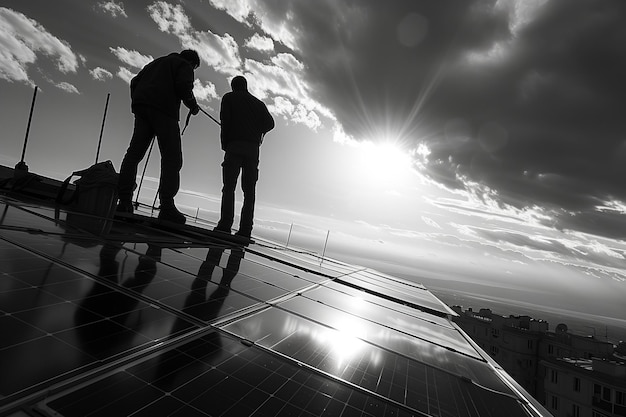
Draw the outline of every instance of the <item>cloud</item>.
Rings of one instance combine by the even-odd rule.
[[[193,40],[191,40],[184,46],[197,50],[202,60],[217,71],[225,74],[232,75],[240,71],[242,63],[237,42],[229,35],[219,36],[209,32],[197,32]]]
[[[81,94],[80,93],[77,88],[73,85],[67,82],[61,82],[54,85],[58,88],[69,93],[77,94]]]
[[[116,75],[121,79],[130,84],[130,82],[135,75],[136,77],[136,73],[131,72],[128,68],[124,67],[119,67],[119,69]]]
[[[214,84],[210,82],[204,84],[200,81],[196,79],[194,82],[194,86],[193,91],[196,98],[200,101],[210,101],[213,99],[218,99],[219,97],[217,93],[216,94],[216,89]]]
[[[164,1],[158,1],[148,6],[148,9],[150,16],[157,24],[159,28],[162,32],[171,33],[180,36],[186,36],[191,29],[191,25],[189,19],[180,4],[174,6]]]
[[[201,60],[217,71],[231,75],[237,72],[241,65],[241,59],[239,55],[238,45],[232,36],[227,34],[220,36],[208,31],[204,32],[196,31],[191,25],[189,18],[180,4],[175,6],[159,0],[148,7],[151,18],[155,21],[162,32],[169,33],[178,37],[183,47],[193,49],[199,52]]]
[[[477,186],[500,205],[521,208],[537,206],[554,211],[563,227],[579,227],[582,218],[594,214],[596,205],[616,200],[626,201],[626,189],[622,184],[626,173],[626,126],[623,115],[626,65],[626,25],[626,3],[620,0],[508,1],[475,0],[459,3],[397,0],[391,5],[373,0],[349,2],[322,1],[236,2],[237,6],[215,1],[211,3],[247,25],[257,22],[264,34],[290,48],[303,70],[289,68],[307,88],[306,96],[330,112],[336,122],[335,131],[357,140],[376,140],[380,137],[393,138],[410,149],[428,149],[428,159],[418,161],[424,174],[450,189],[473,193]],[[287,100],[299,102],[297,83]],[[286,109],[288,101],[278,101],[275,108]],[[608,224],[603,222],[598,232],[607,232]]]
[[[309,110],[301,104],[295,104],[291,101],[281,96],[274,98],[273,104],[268,105],[268,108],[272,114],[285,116],[286,119],[294,122],[303,124],[313,130],[318,129],[322,124],[318,115],[314,112]]]
[[[321,124],[320,116],[326,117],[332,120],[331,112],[311,97],[309,87],[303,77],[306,73],[304,65],[293,55],[285,52],[270,54],[274,51],[272,38],[255,34],[251,38],[238,40],[230,34],[218,35],[210,31],[199,31],[194,28],[182,5],[172,5],[159,0],[148,7],[149,14],[161,31],[176,36],[183,47],[197,50],[203,62],[216,71],[227,76],[228,80],[238,74],[244,74],[247,78],[250,91],[262,100],[275,100],[273,110],[295,123],[300,123],[316,130]],[[218,7],[225,7],[239,20],[251,27],[261,21],[257,19],[247,20],[258,7],[244,2],[218,3]],[[261,50],[270,53],[267,61],[260,61],[242,56],[243,51],[238,47],[240,43],[248,45],[250,49]],[[216,92],[212,91],[205,98],[217,97]]]
[[[109,47],[110,52],[126,65],[139,70],[154,59],[151,55],[144,55],[138,52],[121,47],[115,47],[117,48]],[[124,81],[130,84],[131,80],[136,74],[126,67],[120,66],[116,75]]]
[[[488,37],[486,32],[464,37],[448,61],[447,69],[423,109],[422,127],[433,138],[424,140],[431,150],[430,160],[454,179],[468,178],[477,181],[498,192],[499,199],[519,207],[536,203],[553,207],[563,207],[570,211],[591,211],[598,201],[626,195],[620,179],[626,171],[623,162],[625,140],[623,124],[617,110],[624,91],[614,87],[624,84],[619,74],[626,70],[626,56],[619,45],[626,39],[626,32],[619,23],[626,15],[626,6],[620,2],[606,1],[600,6],[593,2],[577,1],[543,3],[522,15],[495,8],[481,12],[472,10],[467,26],[500,28],[490,31],[498,35]],[[464,124],[462,131],[447,128],[451,123]],[[466,187],[465,181],[448,182],[451,187]],[[520,9],[528,3],[519,3]]]
[[[27,67],[36,63],[40,54],[50,58],[55,62],[57,70],[63,73],[76,72],[79,66],[78,59],[67,42],[59,39],[51,34],[41,25],[36,21],[27,17],[21,13],[4,7],[0,7],[0,50],[0,78],[10,81],[17,81],[29,84],[33,83],[27,72]]]
[[[269,37],[262,36],[256,33],[245,42],[245,46],[249,48],[261,51],[274,51],[274,41]]]
[[[100,2],[96,6],[110,15],[115,18],[121,16],[126,18],[128,17],[125,11],[123,2],[117,3],[115,1],[111,0],[112,1]]]
[[[107,79],[111,79],[113,75],[112,74],[112,73],[107,70],[100,67],[97,67],[89,71],[93,79],[100,81],[104,81]]]
[[[249,19],[250,15],[252,14],[255,7],[256,2],[252,2],[248,0],[210,0],[210,2],[214,7],[218,9],[225,10],[227,13],[238,21],[242,23],[250,24]]]
[[[121,47],[112,48],[111,46],[110,50],[117,58],[125,64],[135,68],[140,69],[150,62],[155,58],[149,55],[144,55],[136,51],[129,50],[125,48]]]

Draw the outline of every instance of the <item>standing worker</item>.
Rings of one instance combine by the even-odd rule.
[[[143,158],[154,136],[156,136],[161,156],[161,164],[159,190],[160,204],[159,219],[181,224],[185,224],[186,218],[175,206],[174,198],[180,188],[180,171],[183,163],[181,137],[179,125],[181,100],[190,110],[191,114],[197,114],[200,110],[193,92],[194,72],[199,66],[200,60],[196,50],[184,50],[179,53],[173,53],[156,59],[147,64],[130,82],[131,100],[131,109],[135,116],[133,135],[121,165],[118,186],[119,200],[117,212],[133,213],[132,200],[138,165]]]
[[[220,220],[214,230],[230,233],[234,218],[235,190],[240,171],[242,175],[241,186],[243,193],[243,206],[241,212],[239,228],[235,235],[246,238],[250,238],[253,225],[255,198],[255,189],[258,178],[259,152],[263,137],[266,133],[274,128],[275,123],[265,104],[260,100],[248,92],[246,79],[242,76],[237,76],[232,79],[231,84],[232,91],[225,94],[222,99],[220,112],[221,126],[221,146],[225,153],[222,168],[223,182]]]

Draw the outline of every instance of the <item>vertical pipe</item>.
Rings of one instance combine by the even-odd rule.
[[[143,181],[146,170],[150,156],[154,143],[154,138],[153,138],[147,155],[142,174],[139,186],[138,185],[137,192],[135,202],[135,208],[137,208],[139,204],[138,199],[140,191]]]
[[[25,154],[26,150],[30,127],[36,98],[38,88],[39,87],[35,86],[30,111],[27,127],[24,143],[21,158],[20,164],[24,163]]]
[[[99,139],[96,156],[95,161],[95,163],[98,163],[99,155],[101,144],[105,123],[108,107],[110,95],[108,92],[107,96],[104,112],[101,128]]]
[[[154,210],[156,205],[157,197],[159,196],[160,188],[160,183],[159,186],[155,195],[152,205],[152,209]]]
[[[320,261],[320,266],[323,261],[325,254],[329,237],[330,231],[331,230],[328,230],[323,250],[322,257]]]
[[[293,222],[292,221],[289,231],[287,241],[285,247],[288,247],[289,245],[289,243],[292,231],[293,226]]]

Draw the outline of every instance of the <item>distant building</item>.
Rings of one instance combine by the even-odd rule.
[[[539,373],[538,369],[540,345],[548,330],[548,322],[533,319],[528,316],[513,316],[505,317],[494,314],[488,309],[482,309],[478,312],[474,312],[471,308],[463,312],[459,306],[452,307],[459,315],[454,321],[485,351],[489,353],[510,375],[532,395],[538,399],[537,392]]]
[[[556,417],[609,417],[626,416],[626,363],[622,361],[595,359],[558,358],[541,361],[545,372],[545,407]]]
[[[617,349],[612,343],[589,336],[571,334],[565,324],[558,324],[554,332],[549,331],[549,322],[534,319],[528,316],[502,316],[495,314],[489,309],[480,309],[477,313],[470,308],[464,311],[458,306],[453,306],[453,310],[460,315],[453,319],[483,350],[487,352],[521,385],[544,405],[556,417],[626,417],[626,344],[622,343]]]

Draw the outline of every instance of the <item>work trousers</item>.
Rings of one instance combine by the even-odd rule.
[[[136,187],[136,178],[138,165],[145,155],[151,143],[152,139],[156,136],[161,156],[161,162],[159,192],[161,206],[173,204],[173,200],[180,187],[180,171],[183,163],[181,137],[178,120],[167,116],[157,110],[149,109],[135,110],[134,131],[128,148],[121,165],[119,179],[118,192],[120,200],[132,201],[133,192]]]
[[[243,192],[243,202],[239,227],[239,231],[246,232],[251,232],[253,225],[255,198],[255,189],[258,178],[259,152],[259,146],[253,143],[239,142],[235,142],[228,145],[225,154],[224,160],[222,164],[222,172],[223,182],[221,206],[221,215],[218,227],[225,230],[231,229],[234,219],[235,191],[240,172],[241,174],[241,188]]]

